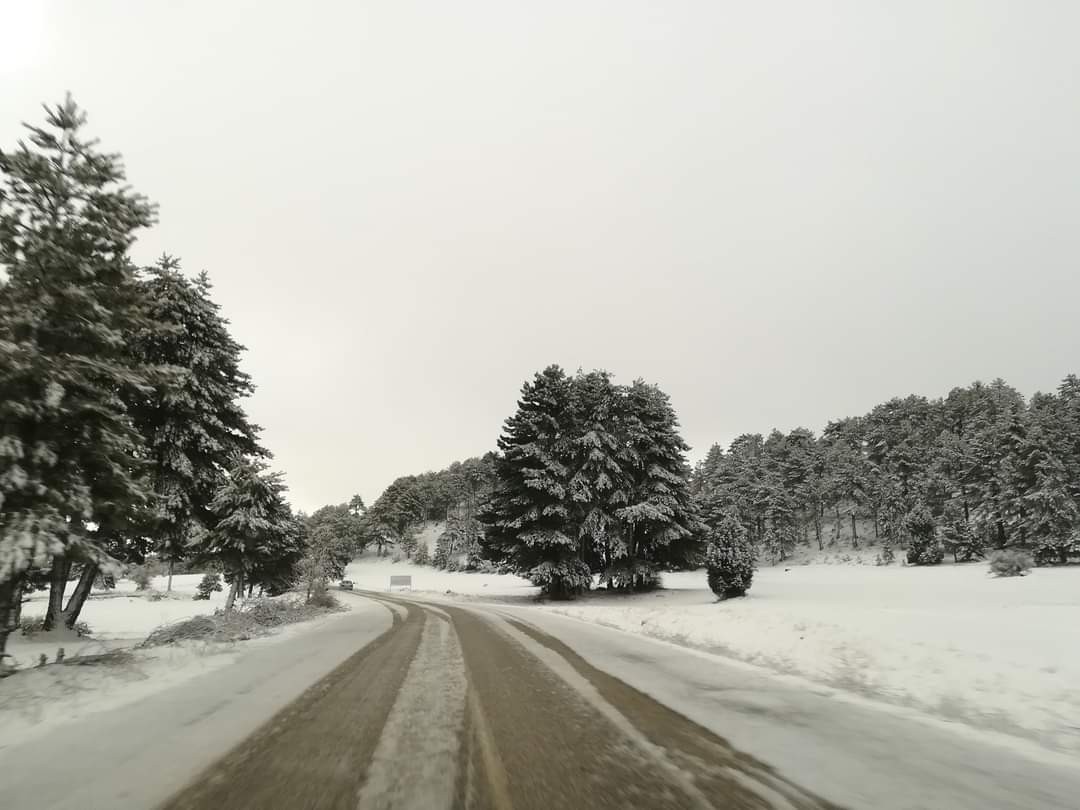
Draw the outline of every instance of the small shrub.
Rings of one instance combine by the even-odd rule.
[[[1031,554],[1026,551],[1015,549],[1008,549],[994,552],[990,556],[990,570],[996,577],[1005,577],[1022,576],[1028,573],[1035,563],[1034,559]]]
[[[332,609],[339,607],[339,602],[329,591],[325,582],[319,581],[313,585],[309,598],[307,600],[308,605],[319,608]]]
[[[394,564],[401,563],[404,558],[401,552],[395,552],[392,557],[392,563]]]
[[[415,565],[431,565],[431,558],[427,546],[422,543],[418,543],[417,546],[412,555],[412,560]]]
[[[222,592],[223,586],[221,580],[221,575],[217,573],[205,573],[197,588],[197,592],[193,597],[194,600],[209,600],[213,592]]]
[[[130,568],[128,572],[128,576],[136,585],[136,591],[142,591],[150,589],[151,582],[156,573],[153,565],[149,562],[142,565],[135,565]]]
[[[21,635],[29,638],[34,636],[42,631],[44,623],[44,616],[31,616],[22,618],[19,624]],[[84,621],[76,621],[74,628],[77,636],[82,637],[88,637],[92,635],[91,627]]]

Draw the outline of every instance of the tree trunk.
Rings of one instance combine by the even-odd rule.
[[[71,561],[66,555],[62,554],[54,557],[51,564],[50,585],[50,592],[47,610],[44,617],[42,631],[47,632],[60,625],[62,619],[64,598],[68,576],[70,571]]]
[[[834,539],[834,544],[838,543],[841,532],[842,522],[842,517],[839,504],[836,504],[834,508],[835,510]]]
[[[852,545],[854,549],[858,549],[858,539],[856,523],[856,517],[854,507],[850,513],[852,532]]]
[[[0,665],[2,665],[5,653],[7,639],[9,635],[17,625],[17,621],[14,616],[18,602],[21,598],[21,581],[17,584],[13,578],[0,583]]]
[[[168,563],[167,586],[167,593],[171,593],[173,580],[174,562],[171,558]]]
[[[64,626],[70,629],[74,628],[82,609],[92,589],[93,584],[99,571],[97,565],[90,563],[85,563],[78,582],[63,612],[63,620]]]
[[[237,595],[237,591],[240,580],[239,576],[236,576],[230,586],[224,609],[227,613],[233,609],[235,600]]]
[[[19,579],[15,582],[12,600],[11,615],[9,623],[13,631],[18,629],[21,619],[23,596],[25,588],[23,579]]]

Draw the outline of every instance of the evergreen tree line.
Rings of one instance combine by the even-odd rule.
[[[390,544],[396,544],[418,564],[432,564],[440,568],[463,568],[469,571],[478,567],[481,557],[479,538],[482,530],[477,517],[481,505],[489,497],[494,481],[494,452],[455,463],[440,471],[400,477],[390,484],[367,513],[369,538],[377,547],[377,553],[383,555]],[[416,535],[424,521],[445,522],[445,530],[439,537],[434,555],[428,559],[428,550],[416,542]]]
[[[786,558],[798,543],[835,544],[845,532],[856,549],[870,531],[881,544],[884,561],[891,560],[895,549],[906,546],[910,563],[933,564],[949,552],[959,561],[981,558],[990,549],[1013,548],[1029,550],[1038,564],[1063,564],[1080,557],[1080,380],[1070,374],[1053,394],[1035,394],[1029,401],[1002,380],[956,388],[942,399],[913,396],[886,401],[865,415],[830,422],[819,437],[807,429],[738,436],[726,450],[715,444],[694,470],[691,487],[700,503],[734,515],[752,543],[778,560]]]
[[[0,619],[0,655],[16,623],[25,590],[47,586],[50,592],[45,627],[73,627],[97,577],[154,556],[169,563],[184,560],[216,563],[231,583],[229,605],[246,584],[276,591],[289,586],[306,548],[304,526],[290,510],[281,476],[265,469],[269,455],[241,404],[255,389],[238,364],[243,348],[233,338],[212,296],[207,275],[189,279],[167,255],[152,267],[137,267],[128,255],[137,233],[155,224],[156,207],[127,187],[119,155],[104,153],[84,135],[85,115],[71,99],[47,110],[43,126],[27,126],[27,137],[10,151],[0,151]]]

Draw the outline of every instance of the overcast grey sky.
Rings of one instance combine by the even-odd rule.
[[[0,144],[13,144],[20,120],[39,120],[39,104],[73,92],[106,148],[124,153],[131,183],[160,204],[161,224],[138,243],[136,258],[147,262],[164,250],[182,256],[186,271],[208,270],[259,388],[248,407],[289,480],[294,504],[307,510],[360,492],[370,503],[393,478],[491,450],[523,380],[547,364],[611,370],[622,383],[642,376],[670,393],[695,457],[742,432],[824,426],[829,418],[860,413],[895,394],[943,395],[953,385],[1002,375],[1028,395],[1079,369],[1080,214],[1080,4],[1073,2],[553,2],[51,2],[0,0]]]

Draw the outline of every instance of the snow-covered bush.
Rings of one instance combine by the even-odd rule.
[[[746,530],[736,516],[729,513],[723,516],[717,526],[710,528],[706,536],[707,543],[706,556],[707,579],[710,589],[721,599],[744,596],[751,586],[755,565],[755,554]]]
[[[1029,552],[1017,549],[1007,549],[994,552],[990,555],[990,570],[996,577],[1005,577],[1022,576],[1029,572],[1036,562]]]
[[[557,599],[571,598],[587,590],[592,585],[592,574],[587,564],[578,558],[569,558],[556,561],[546,561],[529,570],[528,577],[532,583],[540,587],[542,595]]]
[[[937,529],[935,520],[926,506],[919,504],[904,517],[904,527],[910,538],[907,554],[907,560],[909,564],[920,565],[935,565],[941,563],[944,557],[944,547],[937,537]]]
[[[212,593],[219,592],[223,590],[220,573],[205,573],[197,588],[197,592],[193,597],[194,600],[209,600]]]
[[[132,566],[128,572],[128,577],[136,584],[136,590],[141,591],[150,589],[151,582],[156,573],[153,565],[149,562],[145,564]]]

